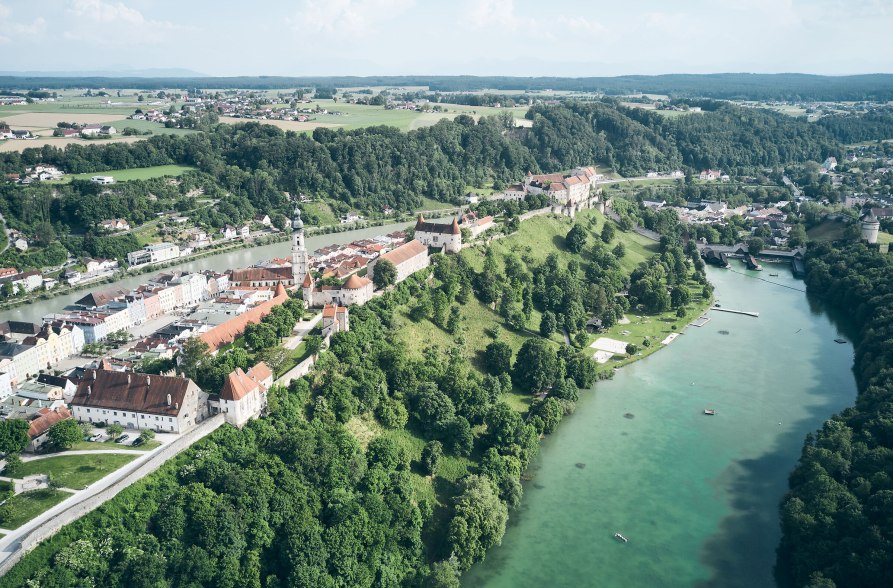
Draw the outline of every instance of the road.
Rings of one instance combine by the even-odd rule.
[[[130,485],[140,480],[160,467],[168,460],[187,448],[192,444],[214,431],[224,423],[224,416],[219,414],[204,421],[188,432],[178,436],[171,442],[146,452],[114,472],[71,496],[0,539],[0,577],[4,574],[28,551],[41,541],[49,537],[65,525],[74,521],[97,508]]]

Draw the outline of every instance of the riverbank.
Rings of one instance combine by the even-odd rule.
[[[575,413],[542,443],[540,454],[530,466],[522,506],[512,513],[503,543],[463,577],[463,586],[488,588],[592,585],[596,577],[598,586],[775,586],[772,573],[779,536],[778,505],[787,488],[787,478],[799,455],[804,435],[820,426],[826,416],[851,404],[856,392],[851,369],[852,347],[833,342],[841,334],[831,319],[811,308],[802,292],[710,268],[707,275],[724,305],[759,310],[760,318],[717,313],[705,327],[690,329],[665,350],[616,372],[613,381],[597,383],[591,392],[582,394]],[[799,283],[788,273],[778,279],[787,286]],[[619,543],[612,534],[622,532],[630,543]],[[715,409],[716,416],[703,415],[706,408]]]

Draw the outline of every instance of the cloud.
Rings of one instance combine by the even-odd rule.
[[[75,16],[87,18],[95,22],[104,23],[111,23],[122,22],[137,25],[141,25],[146,24],[146,20],[142,14],[137,10],[128,7],[121,2],[113,3],[108,3],[101,0],[73,0],[70,4],[69,12]]]
[[[11,14],[11,9],[10,9],[6,6],[2,4],[0,4],[0,18],[8,18]]]
[[[414,5],[414,0],[305,0],[295,17],[287,19],[288,25],[296,30],[351,35],[368,33],[376,28],[378,24],[396,18]]]
[[[37,17],[30,24],[12,23],[10,29],[15,35],[22,36],[31,36],[40,35],[44,33],[46,29],[46,20],[41,17]]]
[[[584,17],[573,17],[559,16],[557,20],[560,27],[574,31],[585,32],[596,34],[605,34],[609,32],[609,29],[597,21],[590,20]]]
[[[64,32],[63,38],[74,41],[105,45],[140,43],[152,43],[167,40],[169,33],[187,31],[193,28],[176,24],[169,21],[154,20],[147,18],[139,11],[126,5],[122,2],[106,2],[102,0],[71,0],[67,11],[76,26]],[[98,23],[107,25],[102,35],[97,35],[93,29],[85,26]]]
[[[466,5],[466,9],[462,19],[467,26],[474,29],[499,28],[511,31],[521,27],[534,26],[534,19],[521,17],[516,14],[514,0],[473,0]]]

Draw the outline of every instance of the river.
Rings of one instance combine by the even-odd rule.
[[[247,267],[257,262],[279,257],[291,258],[291,241],[282,242],[250,248],[241,248],[191,261],[161,270],[167,272],[176,270],[193,271],[202,271],[207,269],[221,271],[234,268]],[[60,312],[63,308],[86,295],[91,289],[86,289],[48,299],[37,301],[0,312],[0,322],[10,320],[40,322],[41,317],[54,312]],[[306,247],[311,253],[317,249],[326,245],[347,243],[358,239],[375,237],[412,226],[412,221],[402,222],[342,232],[306,237]],[[134,275],[109,284],[96,284],[95,289],[100,290],[118,287],[129,289],[146,282],[153,274]]]
[[[734,271],[708,270],[722,307],[759,312],[759,318],[710,311],[711,321],[701,328],[691,327],[665,349],[618,371],[612,381],[597,383],[594,390],[582,396],[576,411],[545,441],[530,470],[521,507],[512,513],[504,541],[463,577],[464,587],[623,587],[656,586],[751,587],[774,586],[775,549],[779,541],[778,506],[787,488],[787,477],[798,460],[804,437],[832,414],[854,403],[857,388],[851,371],[853,346],[832,341],[842,336],[828,315],[808,303],[802,282],[793,278],[786,266],[766,265],[767,272],[745,272],[739,261],[732,261]],[[623,544],[612,537],[618,530],[630,540]],[[703,415],[704,408],[716,409],[716,416]],[[792,288],[757,280],[757,276]]]

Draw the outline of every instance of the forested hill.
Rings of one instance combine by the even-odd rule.
[[[861,333],[855,346],[855,373],[859,391],[856,405],[829,419],[820,430],[807,436],[800,462],[790,478],[790,491],[781,508],[783,537],[779,553],[779,571],[793,586],[830,588],[834,586],[864,588],[889,585],[893,566],[893,338],[893,267],[889,257],[860,244],[837,250],[823,244],[811,250],[807,258],[807,284],[809,293],[846,313]]]
[[[154,90],[171,88],[204,89],[242,88],[247,89],[276,89],[294,87],[342,87],[386,86],[393,87],[426,86],[433,91],[473,91],[490,89],[504,91],[542,91],[546,90],[588,92],[602,92],[609,95],[618,95],[638,92],[664,94],[674,97],[704,97],[720,99],[854,101],[862,100],[883,101],[893,100],[893,74],[875,74],[844,76],[824,76],[788,73],[779,74],[719,73],[715,74],[674,74],[653,76],[635,75],[612,77],[579,77],[431,76],[381,76],[287,77],[265,76],[215,77],[112,77],[0,76],[0,89],[10,90],[39,87],[66,88],[100,87],[114,89],[140,88]]]

